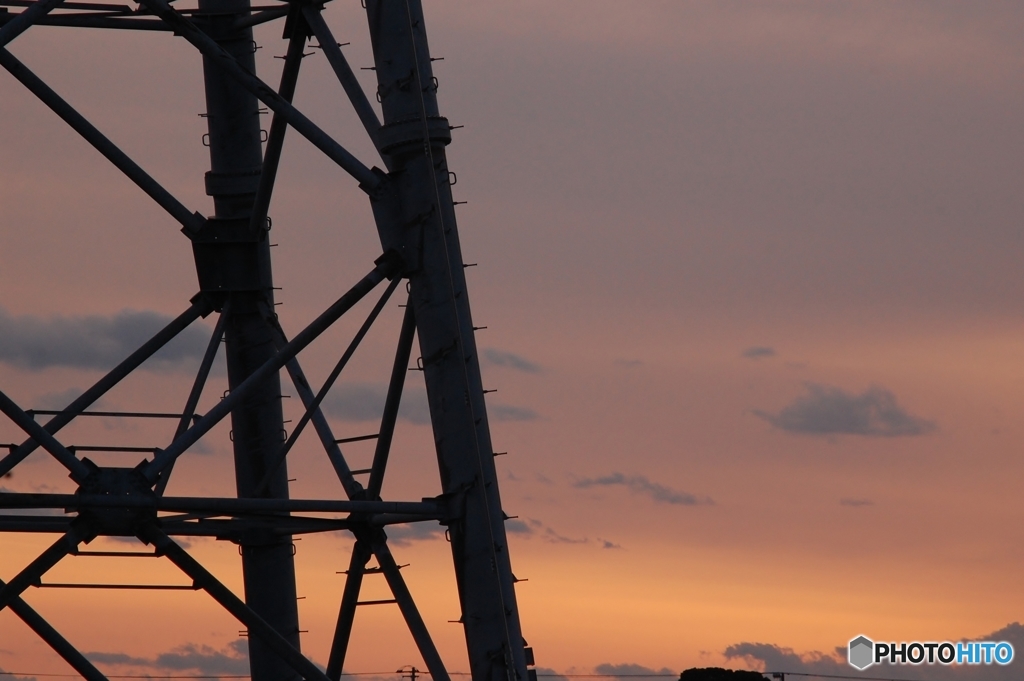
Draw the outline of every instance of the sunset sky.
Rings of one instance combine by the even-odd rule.
[[[914,679],[1005,681],[1024,677],[1024,493],[1024,191],[1024,4],[1010,0],[706,0],[582,0],[483,2],[425,0],[441,112],[458,128],[448,149],[463,245],[478,336],[494,439],[508,524],[523,628],[543,671],[570,674],[680,671],[693,665],[848,675],[844,646],[859,633],[880,641],[1009,639],[1021,659],[1002,669],[869,668],[864,675]],[[191,249],[176,223],[6,73],[0,73],[0,388],[25,408],[61,408],[187,304],[197,287]],[[11,50],[194,211],[213,212],[202,181],[208,163],[200,57],[182,38],[36,26],[9,45]],[[292,131],[271,210],[280,319],[293,335],[369,270],[380,249],[367,199],[348,176]],[[32,589],[24,597],[105,671],[112,673],[246,673],[238,624],[202,593],[136,594]],[[437,525],[393,532],[394,551],[449,669],[467,670],[449,547]],[[402,314],[397,295],[325,404],[338,438],[375,432]],[[352,539],[340,534],[302,538],[297,555],[303,651],[325,665]],[[212,327],[211,316],[102,401],[110,409],[180,410]],[[440,493],[420,373],[411,372],[384,498],[414,500]],[[368,165],[380,164],[320,50],[309,50],[294,102]],[[376,605],[359,611],[346,671],[385,673],[422,662],[396,608]],[[233,495],[230,443],[223,425],[181,460],[167,494]],[[169,563],[67,558],[46,580],[186,583]],[[0,613],[0,670],[66,674],[69,668],[8,610]],[[166,446],[174,427],[97,419],[65,430],[63,443]],[[294,497],[340,498],[342,491],[319,444],[308,433],[289,457]],[[372,64],[365,18],[357,0],[334,0],[324,13],[354,68]],[[307,373],[318,386],[373,303],[369,298],[301,356]],[[75,491],[48,456],[36,453],[1,484],[6,491]],[[54,539],[47,536],[0,536],[0,578],[10,579]],[[190,551],[240,593],[240,565],[234,545],[193,540]],[[276,85],[285,44],[277,23],[257,31],[259,74]],[[227,385],[220,366],[199,407],[210,409]],[[345,449],[354,467],[368,465],[373,446]],[[2,422],[0,444],[23,440],[15,425]],[[96,458],[112,465],[134,465],[137,455]],[[383,598],[387,586],[367,580],[367,598]],[[302,415],[292,398],[285,418]],[[373,72],[359,71],[369,92]]]

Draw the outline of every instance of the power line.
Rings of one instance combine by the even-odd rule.
[[[104,674],[109,679],[189,679],[193,680],[214,679],[251,679],[250,674],[225,674],[191,675],[144,674],[124,675]],[[0,670],[0,676],[16,676],[50,678],[81,678],[80,674],[26,672],[22,671],[8,671]],[[342,677],[352,676],[395,676],[395,672],[386,671],[378,672],[341,672]],[[470,675],[470,672],[448,672],[452,675]],[[550,674],[540,674],[540,676],[553,676]]]
[[[806,672],[761,672],[766,676],[770,676],[777,679],[783,679],[787,676],[847,680],[874,681],[922,681],[903,678],[827,674]],[[204,680],[227,679],[251,679],[250,675],[217,674],[213,675],[159,675],[155,674],[113,675],[107,674],[107,679],[147,679],[156,680],[171,679]],[[551,672],[545,673],[541,672],[536,675],[543,678],[677,678],[680,674],[670,673],[575,674],[569,673],[564,674]],[[41,673],[0,670],[0,676],[16,676],[46,678],[82,678],[77,674]],[[378,672],[342,672],[341,677],[354,677],[365,676],[388,677],[395,676],[396,672],[382,671]],[[460,671],[450,671],[449,676],[470,676],[472,672]],[[430,676],[429,672],[418,672],[425,676]]]
[[[889,677],[878,677],[828,674],[824,674],[804,672],[764,672],[765,675],[770,675],[774,678],[784,679],[787,676],[798,676],[816,678],[822,678],[852,680],[875,681],[927,681],[925,680],[917,680],[904,678],[900,679]]]
[[[194,680],[217,679],[251,679],[250,675],[217,674],[213,675],[168,675],[152,674],[116,675],[106,674],[107,679],[185,679]],[[679,674],[667,673],[580,674],[538,673],[537,677],[564,678],[677,678]],[[0,670],[0,676],[17,676],[47,678],[82,678],[77,674],[43,673]],[[395,672],[385,672],[344,672],[340,675],[344,677],[369,676],[395,676]],[[454,676],[470,676],[472,672],[460,671],[453,671],[448,674]],[[861,678],[867,679],[871,677],[834,677],[838,678]],[[430,676],[428,672],[418,672],[426,676]],[[879,680],[883,681],[906,681],[904,680]]]
[[[235,675],[227,674],[205,675],[168,675],[154,674],[116,675],[106,674],[107,679],[188,679],[192,680],[215,679],[251,679],[250,675]],[[42,673],[14,671],[0,671],[0,676],[17,676],[47,678],[82,678],[79,674]],[[342,673],[341,676],[384,676],[393,675],[393,672],[354,672],[350,673]]]

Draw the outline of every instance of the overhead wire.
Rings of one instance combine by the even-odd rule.
[[[928,681],[926,680],[889,677],[880,677],[856,675],[845,675],[827,674],[807,672],[763,672],[766,676],[770,675],[774,678],[783,678],[787,676],[797,676],[813,678],[820,678],[850,680],[875,681]]]
[[[829,674],[806,672],[767,672],[761,672],[765,677],[782,678],[789,676],[796,676],[812,678],[870,681],[922,681],[904,678]],[[617,674],[597,673],[583,674],[548,672],[538,672],[537,676],[543,678],[676,678],[681,675],[674,673],[627,673]],[[115,675],[107,674],[107,679],[151,679],[155,680],[172,679],[204,680],[221,679],[251,679],[250,675],[217,674],[213,675],[167,675],[151,674]],[[44,678],[82,678],[78,674],[44,673],[0,670],[0,676],[14,676]],[[342,672],[341,677],[394,677],[398,672],[386,671],[375,672]],[[470,676],[472,672],[460,671],[449,671],[450,676]],[[423,671],[423,676],[430,676],[429,672]]]
[[[195,680],[212,679],[251,679],[250,675],[217,674],[213,675],[173,675],[151,674],[117,675],[106,674],[107,679],[191,679]],[[678,678],[679,674],[669,673],[633,674],[567,674],[538,672],[537,677],[564,678]],[[44,673],[0,670],[0,676],[13,676],[47,678],[82,678],[79,674]],[[360,676],[393,677],[397,673],[392,671],[381,671],[379,672],[342,672],[340,676]],[[472,672],[460,671],[450,671],[448,675],[457,676],[470,676]],[[423,671],[423,676],[430,676],[429,672]],[[906,681],[904,680],[882,680],[886,681]],[[868,677],[848,677],[852,678],[870,678]]]

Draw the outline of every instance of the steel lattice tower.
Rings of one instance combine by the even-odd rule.
[[[451,140],[449,121],[439,114],[421,0],[365,0],[383,122],[362,90],[322,15],[323,2],[296,0],[255,8],[246,0],[198,0],[198,7],[177,10],[168,0],[143,0],[137,9],[93,2],[4,0],[0,2],[0,65],[177,220],[192,247],[200,289],[185,312],[45,423],[0,392],[0,410],[29,436],[0,460],[0,478],[40,447],[65,467],[78,488],[74,495],[1,493],[0,509],[39,509],[36,515],[0,516],[0,532],[54,533],[60,538],[0,588],[0,609],[9,608],[85,678],[98,681],[106,677],[21,598],[24,591],[83,543],[100,536],[137,537],[184,573],[247,628],[253,681],[340,679],[363,577],[375,557],[434,681],[449,678],[387,543],[387,525],[432,520],[448,526],[472,677],[477,681],[526,681],[534,676],[531,652],[522,638],[512,575],[445,151]],[[182,204],[6,49],[7,44],[33,25],[174,32],[202,53],[211,166],[204,183],[215,209],[208,218]],[[267,215],[287,129],[292,128],[353,177],[369,199],[383,251],[368,273],[290,340],[275,317]],[[100,467],[60,441],[60,432],[194,321],[215,314],[216,326],[171,440],[134,468]],[[408,298],[370,470],[352,471],[319,406],[387,300],[404,280]],[[291,537],[298,533],[348,530],[356,537],[325,675],[301,653]],[[413,344],[418,339],[442,490],[440,497],[411,502],[381,500],[380,493]],[[363,164],[291,104],[307,39],[315,36],[384,164],[385,170]],[[237,498],[171,497],[164,493],[176,459],[227,417],[232,429]],[[321,388],[314,392],[300,368],[298,353],[384,281],[384,293]],[[323,500],[291,499],[285,456],[308,424],[319,438],[347,498]],[[237,596],[194,559],[174,537],[209,536],[237,543],[242,557],[244,597]],[[272,88],[256,75],[252,26],[282,19],[288,46],[279,88]],[[195,413],[218,348],[225,344],[229,391],[207,414]],[[285,370],[304,406],[304,415],[284,437],[280,370]],[[268,135],[262,140],[258,112],[261,103],[274,113]],[[325,513],[348,513],[343,519],[323,519]],[[41,514],[48,509],[64,510],[65,515]]]

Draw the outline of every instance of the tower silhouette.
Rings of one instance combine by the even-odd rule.
[[[0,509],[36,509],[25,514],[0,516],[0,531],[56,534],[56,542],[0,586],[0,609],[9,608],[85,678],[96,681],[106,677],[21,597],[53,567],[96,537],[136,537],[153,548],[152,554],[172,563],[247,628],[251,674],[254,681],[340,679],[365,573],[383,573],[433,680],[448,681],[448,674],[387,543],[389,525],[428,521],[442,522],[450,542],[472,677],[478,681],[525,681],[536,676],[521,632],[459,238],[445,152],[453,129],[440,112],[420,0],[365,0],[381,116],[365,94],[322,15],[323,3],[296,0],[255,7],[247,0],[199,0],[195,8],[174,7],[169,0],[142,0],[138,8],[76,0],[0,0],[0,65],[167,212],[191,243],[200,288],[185,311],[67,406],[53,412],[26,410],[0,391],[0,410],[28,436],[0,459],[0,478],[41,447],[68,471],[77,488],[74,494],[0,493]],[[109,30],[174,32],[202,54],[210,162],[204,186],[215,207],[208,217],[185,206],[6,49],[8,43],[33,26],[88,27]],[[268,212],[287,131],[303,136],[355,180],[369,199],[382,249],[363,277],[303,328],[289,337],[275,314]],[[340,448],[350,440],[336,438],[320,405],[387,302],[404,281],[407,299],[387,393],[370,469],[352,470]],[[302,654],[296,597],[293,534],[348,530],[355,538],[325,674]],[[181,413],[97,411],[96,402],[191,324],[209,315],[217,322]],[[417,343],[429,408],[442,494],[418,501],[384,501],[381,491],[413,347]],[[379,155],[382,169],[364,164],[291,104],[306,45],[314,36]],[[178,422],[172,438],[148,449],[148,457],[135,467],[99,466],[83,455],[87,449],[61,443],[61,429],[89,414],[121,419],[173,417]],[[176,461],[223,420],[230,420],[237,498],[175,497],[165,494]],[[384,292],[322,386],[315,390],[302,372],[300,353],[377,287]],[[309,425],[339,480],[342,499],[293,499],[289,493],[287,454]],[[239,545],[245,593],[237,596],[189,554],[176,537],[209,536]],[[252,26],[271,21],[281,22],[288,50],[276,90],[257,76]],[[203,415],[196,411],[221,344],[225,349],[229,391]],[[289,434],[284,427],[280,371],[285,371],[305,409]],[[269,132],[260,131],[260,106],[273,112]]]

